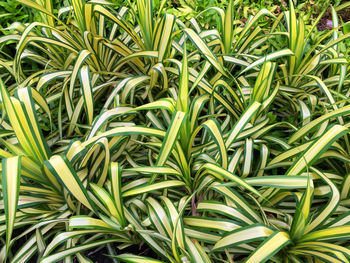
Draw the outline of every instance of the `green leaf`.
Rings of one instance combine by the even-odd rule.
[[[5,261],[10,250],[10,243],[12,236],[13,231],[16,218],[17,206],[19,197],[20,181],[21,159],[20,155],[15,157],[5,158],[2,161],[2,179],[1,177],[2,185],[3,199],[6,221],[6,248]]]
[[[147,257],[142,256],[138,256],[131,254],[122,254],[118,256],[114,256],[114,258],[116,258],[122,261],[122,262],[131,263],[165,263],[162,261],[158,260]]]

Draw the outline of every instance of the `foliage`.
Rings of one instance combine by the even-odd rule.
[[[19,2],[12,0],[8,1],[4,1],[0,2],[0,29],[2,29],[6,27],[15,21],[28,21],[28,19],[29,15],[25,12],[26,10]]]
[[[167,2],[166,12],[176,15],[180,20],[189,20],[192,18],[197,18],[202,25],[210,26],[214,28],[217,23],[213,12],[201,14],[201,12],[211,7],[215,7],[223,9],[226,9],[230,2],[226,0],[222,1],[216,0],[203,1],[203,0],[173,0]],[[264,8],[277,14],[288,9],[288,1],[268,0],[260,0],[256,1],[246,0],[235,0],[233,4],[239,8],[237,8],[240,19],[245,19],[250,15],[254,15]],[[337,7],[347,3],[347,1],[341,0],[322,1],[318,0],[309,0],[305,1],[293,1],[293,2],[297,9],[304,17],[304,21],[313,21],[315,14],[319,14],[330,6]]]
[[[349,262],[350,224],[349,196],[350,188],[349,95],[350,79],[348,58],[349,40],[348,24],[336,25],[336,9],[332,8],[333,30],[316,33],[316,25],[323,13],[308,27],[290,0],[288,9],[277,16],[270,9],[260,8],[242,23],[238,1],[230,1],[224,9],[218,7],[200,10],[200,15],[214,14],[219,23],[217,28],[208,27],[194,19],[185,23],[166,11],[167,1],[160,1],[156,10],[150,0],[138,0],[128,8],[113,9],[113,5],[100,1],[88,2],[73,0],[60,9],[50,1],[20,0],[23,4],[37,12],[37,22],[12,24],[7,35],[0,38],[0,43],[6,47],[16,44],[16,54],[0,57],[1,139],[0,262],[23,262],[35,260],[42,262],[91,262],[86,252],[101,247],[117,262]],[[128,251],[134,244],[154,252],[145,255]]]

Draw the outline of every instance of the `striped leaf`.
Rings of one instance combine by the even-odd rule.
[[[2,161],[2,175],[1,179],[2,183],[3,203],[5,212],[6,222],[6,242],[5,246],[6,248],[4,260],[6,260],[8,254],[10,250],[10,243],[12,236],[14,225],[16,219],[16,215],[19,196],[20,182],[21,159],[20,155],[15,157],[5,158]]]

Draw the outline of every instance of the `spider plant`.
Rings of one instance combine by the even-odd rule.
[[[101,249],[116,262],[350,262],[349,167],[349,66],[339,47],[348,38],[335,23],[333,31],[321,33],[317,45],[311,46],[305,41],[311,37],[290,1],[290,9],[277,18],[264,9],[249,19],[243,28],[235,21],[237,2],[230,1],[226,10],[211,8],[219,14],[221,24],[218,30],[206,30],[195,20],[183,22],[168,14],[162,14],[163,0],[159,12],[154,11],[151,1],[137,0],[131,9],[123,8],[116,11],[107,3],[100,1],[72,1],[55,15],[51,1],[21,0],[23,4],[41,12],[40,22],[12,25],[13,34],[0,38],[1,43],[17,42],[17,52],[12,59],[10,55],[0,58],[4,81],[0,83],[1,106],[0,127],[1,184],[0,199],[0,262],[90,262],[89,251]],[[271,16],[272,23],[257,23],[266,16]],[[135,246],[152,253],[131,252]]]

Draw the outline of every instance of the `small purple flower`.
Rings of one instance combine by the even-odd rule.
[[[326,27],[330,29],[333,28],[333,21],[331,20],[327,20],[326,23]]]

